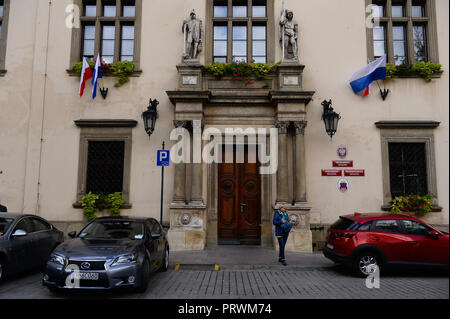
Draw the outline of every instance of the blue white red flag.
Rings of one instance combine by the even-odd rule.
[[[96,98],[97,90],[97,86],[98,78],[102,78],[102,76],[101,63],[100,56],[99,53],[96,62],[96,64],[94,69],[94,73],[92,79],[93,90],[92,93],[92,98],[94,99]]]
[[[370,87],[372,82],[378,80],[386,80],[386,55],[384,55],[357,71],[350,79],[350,84],[355,94],[366,96],[370,95]]]

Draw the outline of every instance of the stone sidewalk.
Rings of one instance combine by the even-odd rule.
[[[171,264],[189,265],[211,265],[218,264],[220,267],[234,265],[248,265],[271,266],[279,266],[278,259],[278,253],[273,247],[249,246],[227,246],[222,245],[218,246],[211,246],[202,251],[182,251],[172,252],[170,258]],[[323,256],[322,252],[310,253],[287,252],[285,253],[288,266],[297,267],[331,267],[335,265],[334,263]]]
[[[167,272],[152,274],[147,291],[141,294],[121,290],[108,292],[72,291],[54,294],[41,285],[42,273],[37,271],[0,282],[0,299],[18,298],[35,299],[73,298],[78,299],[101,299],[105,298],[142,299],[263,299],[267,300],[272,299],[449,299],[449,284],[448,271],[429,271],[425,270],[409,271],[399,270],[383,274],[380,279],[380,288],[367,288],[365,279],[353,277],[348,270],[329,261],[320,253],[307,254],[287,252],[288,267],[278,264],[276,251],[271,248],[240,246],[216,246],[203,251],[193,252],[171,252],[170,267]],[[219,264],[218,271],[214,266]]]

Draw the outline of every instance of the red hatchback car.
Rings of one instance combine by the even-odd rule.
[[[355,214],[342,216],[329,228],[323,253],[328,258],[335,262],[345,264],[352,267],[354,274],[362,277],[367,276],[375,270],[375,266],[381,268],[391,265],[428,265],[448,267],[449,263],[449,234],[438,230],[418,219],[406,216],[386,213],[379,213],[365,214],[355,213]]]

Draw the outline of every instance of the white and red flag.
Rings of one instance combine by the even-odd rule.
[[[82,68],[80,81],[79,92],[80,97],[83,95],[85,87],[87,80],[88,80],[93,77],[93,72],[90,67],[85,57],[83,59],[83,64]]]

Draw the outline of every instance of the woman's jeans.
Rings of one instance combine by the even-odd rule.
[[[279,256],[280,260],[285,260],[285,247],[288,237],[289,233],[288,233],[281,236],[277,236],[278,241],[279,245]]]

